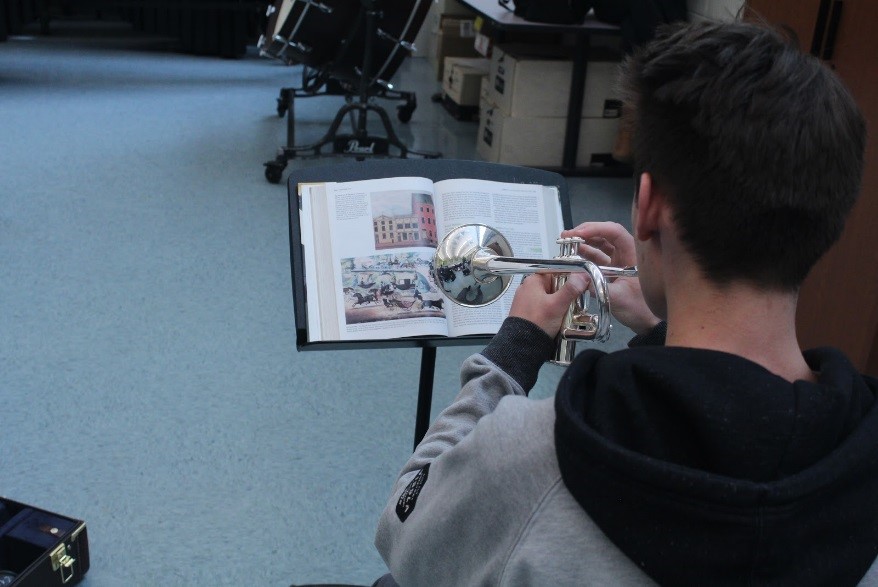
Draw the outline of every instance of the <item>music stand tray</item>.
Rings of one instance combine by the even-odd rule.
[[[423,437],[429,424],[436,351],[437,347],[485,344],[492,339],[491,335],[452,337],[427,336],[396,339],[309,342],[307,314],[307,292],[305,284],[304,252],[301,242],[298,185],[304,183],[342,182],[397,177],[425,177],[435,182],[447,179],[464,178],[516,183],[529,183],[558,187],[563,224],[568,227],[572,225],[567,184],[563,176],[551,171],[486,162],[439,159],[387,159],[329,165],[293,170],[288,179],[288,210],[292,288],[296,334],[296,347],[298,351],[324,350],[345,350],[379,348],[422,348],[422,355],[414,443],[415,447]]]

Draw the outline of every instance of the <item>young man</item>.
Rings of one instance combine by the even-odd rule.
[[[667,30],[626,62],[623,79],[637,171],[631,234],[616,224],[586,223],[564,233],[587,239],[586,254],[602,264],[639,265],[638,279],[618,279],[610,286],[614,315],[640,334],[628,349],[608,354],[592,348],[579,353],[550,400],[534,401],[525,397],[550,351],[564,311],[586,285],[577,275],[552,294],[545,276],[528,276],[515,295],[510,317],[486,349],[463,363],[461,394],[438,418],[401,473],[379,525],[375,543],[400,585],[878,585],[878,380],[859,375],[839,351],[827,348],[801,352],[794,333],[797,289],[816,260],[836,241],[859,189],[865,139],[864,121],[846,90],[829,70],[767,28],[738,23],[688,25]]]

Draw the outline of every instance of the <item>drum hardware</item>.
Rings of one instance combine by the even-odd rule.
[[[271,36],[275,26],[277,17],[271,17],[279,10],[275,4],[269,4],[266,9],[265,16],[268,20],[265,33],[260,35],[256,45],[259,50],[260,56],[269,57],[274,57],[268,50],[268,38]]]
[[[266,30],[258,46],[261,56],[278,59],[288,65],[299,63],[315,66],[321,66],[331,61],[336,53],[339,41],[350,30],[357,11],[356,7],[348,0],[275,0],[267,12]],[[307,52],[298,51],[299,47],[308,48]]]
[[[377,36],[382,39],[390,41],[396,45],[400,46],[406,50],[410,53],[413,53],[417,50],[414,44],[394,37],[380,28],[377,31]]]
[[[281,55],[287,48],[291,47],[304,54],[312,53],[313,48],[305,45],[299,42],[293,42],[277,34],[274,38],[275,41],[284,45],[284,47],[281,51]]]
[[[556,341],[555,354],[550,362],[568,366],[574,357],[576,341],[592,340],[605,343],[609,338],[611,329],[611,317],[607,278],[637,277],[637,267],[622,268],[599,266],[578,254],[579,245],[586,242],[578,238],[558,238],[559,255],[551,259],[513,257],[512,249],[505,237],[495,229],[481,224],[460,225],[448,233],[440,243],[433,258],[433,279],[443,294],[453,302],[466,307],[481,307],[496,301],[510,286],[513,274],[553,273],[552,291],[558,291],[565,283],[571,273],[586,273],[590,280],[590,289],[597,303],[596,313],[589,313],[589,291],[584,292],[568,308]]]
[[[287,17],[278,34],[273,36],[274,44],[262,52],[289,62],[297,60],[304,65],[302,88],[282,88],[278,100],[278,116],[287,115],[287,144],[279,148],[275,159],[264,163],[266,180],[278,184],[289,160],[301,156],[321,156],[323,148],[330,144],[333,154],[354,156],[359,160],[372,155],[381,156],[439,158],[441,153],[417,151],[408,148],[398,137],[384,108],[373,103],[375,98],[403,101],[397,108],[399,121],[408,122],[417,105],[415,92],[398,91],[387,81],[406,54],[398,49],[414,50],[413,39],[424,20],[433,0],[361,0],[357,3],[346,0],[302,0],[298,2],[285,0]],[[343,95],[346,103],[339,109],[328,130],[317,143],[303,145],[295,145],[294,103],[296,98],[314,97],[319,95]],[[369,112],[378,116],[387,136],[369,136],[366,126],[366,116]],[[343,121],[348,115],[351,119],[352,133],[343,135],[338,132]],[[336,46],[334,57],[325,60],[326,46]],[[347,37],[334,38],[332,32],[347,27]],[[354,4],[360,4],[359,12],[349,26],[346,19],[356,10]],[[375,44],[377,38],[394,41],[392,45],[387,43]],[[318,12],[320,5],[331,9],[326,12]],[[388,147],[394,147],[399,154],[391,154]],[[376,57],[384,60],[375,68]],[[310,19],[307,26],[302,24],[304,19]],[[399,27],[400,33],[395,36],[395,27]]]
[[[386,90],[393,90],[394,86],[390,83],[384,80],[380,79],[375,79],[371,82]],[[358,67],[354,67],[354,72],[358,78],[362,76],[362,69]]]
[[[333,12],[333,8],[315,0],[300,0],[304,4],[315,8],[327,14],[331,14]]]

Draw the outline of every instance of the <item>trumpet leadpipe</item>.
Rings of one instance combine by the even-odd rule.
[[[502,257],[489,254],[481,255],[477,254],[473,258],[472,265],[476,279],[485,279],[491,276],[521,274],[550,273],[590,273],[593,266],[607,278],[630,277],[637,277],[637,266],[631,266],[622,268],[597,265],[583,258],[571,259],[566,258],[546,259],[533,259],[517,257]]]

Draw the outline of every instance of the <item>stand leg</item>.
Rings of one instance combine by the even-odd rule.
[[[385,110],[376,106],[370,105],[369,109],[371,109],[377,112],[382,122],[390,144],[400,149],[400,157],[403,158],[407,157],[408,149],[406,146],[398,137],[394,131],[392,124]]]
[[[584,88],[586,81],[586,72],[589,48],[587,38],[583,35],[577,35],[575,45],[566,125],[562,167],[566,170],[572,170],[576,168],[576,163],[580,131],[581,114],[584,95]]]
[[[364,54],[361,71],[359,94],[360,104],[366,106],[369,100],[370,82],[369,78],[372,59],[372,45],[376,29],[375,19],[376,13],[371,2],[367,1],[363,3],[367,8],[365,12],[365,26],[366,34],[364,44]],[[355,135],[363,137],[367,137],[366,122],[366,116],[369,108],[365,108],[358,111],[358,125]]]
[[[295,92],[291,92],[288,99],[287,116],[287,147],[292,148],[296,146],[295,139]]]
[[[436,357],[436,347],[423,347],[422,354],[420,372],[419,388],[415,430],[414,446],[415,450],[424,437],[429,426],[429,422],[432,402],[433,385]]]

